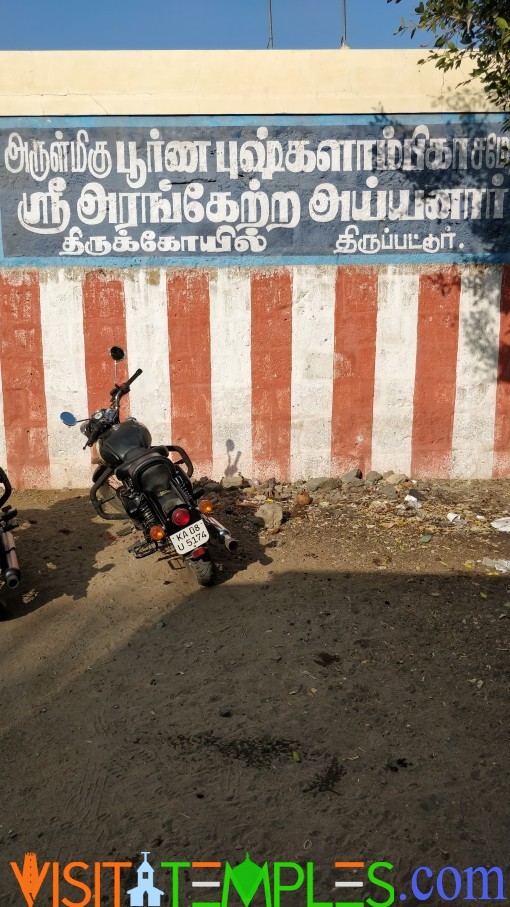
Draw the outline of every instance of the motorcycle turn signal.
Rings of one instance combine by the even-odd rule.
[[[208,499],[202,499],[198,504],[198,508],[202,514],[206,515],[212,513],[214,509],[213,502]]]
[[[154,541],[161,541],[166,537],[166,533],[164,529],[160,524],[155,526],[151,527],[149,534],[150,534],[150,538]]]

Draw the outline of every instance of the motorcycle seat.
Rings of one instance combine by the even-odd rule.
[[[123,462],[116,470],[116,475],[119,480],[124,480],[131,474],[133,467],[143,463],[152,461],[161,457],[168,459],[168,451],[166,447],[162,445],[149,448],[134,448],[129,451],[124,458]]]

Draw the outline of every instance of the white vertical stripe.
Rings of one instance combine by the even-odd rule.
[[[240,472],[247,478],[251,478],[252,468],[251,385],[251,291],[250,274],[247,269],[231,268],[222,268],[211,274],[209,285],[210,308],[212,435],[214,476],[218,479],[225,475]]]
[[[82,297],[82,282],[76,271],[64,269],[45,271],[41,269],[39,273],[41,322],[47,413],[48,445],[49,453],[51,486],[55,488],[70,487],[85,487],[89,485],[92,473],[89,451],[82,451],[84,441],[78,427],[69,428],[62,423],[59,417],[63,410],[72,411],[79,420],[88,416],[87,387],[86,381]]]
[[[140,367],[144,373],[131,385],[130,398],[130,413],[148,426],[154,444],[171,444],[171,432],[168,321],[165,270],[132,269],[124,280],[128,362],[131,375]]]
[[[295,267],[293,271],[292,292],[292,364],[291,387],[291,476],[293,480],[314,476],[331,475],[331,424],[333,389],[335,295],[336,269],[324,267]]]
[[[409,474],[411,465],[412,448],[413,406],[416,366],[418,300],[419,288],[419,274],[413,274],[397,267],[388,267],[380,270],[378,286],[378,302],[372,444],[372,468],[383,472],[390,469]]]
[[[502,269],[495,266],[484,268],[465,268],[462,272],[460,302],[455,411],[452,446],[452,476],[466,478],[488,478],[492,476],[497,382],[498,348],[500,321],[500,300]]]

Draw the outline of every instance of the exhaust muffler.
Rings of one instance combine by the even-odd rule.
[[[239,544],[237,540],[232,537],[226,528],[217,520],[215,518],[208,515],[206,519],[207,524],[212,530],[213,537],[220,542],[231,552],[235,552],[238,548]]]
[[[10,531],[0,533],[0,566],[2,578],[8,588],[14,589],[19,585],[21,578],[21,573],[17,557],[15,544],[13,536]]]

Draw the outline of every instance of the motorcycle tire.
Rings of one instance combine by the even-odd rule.
[[[203,557],[196,560],[191,559],[187,560],[187,564],[194,577],[200,586],[209,586],[213,584],[216,573],[215,565],[213,561],[208,558]]]

